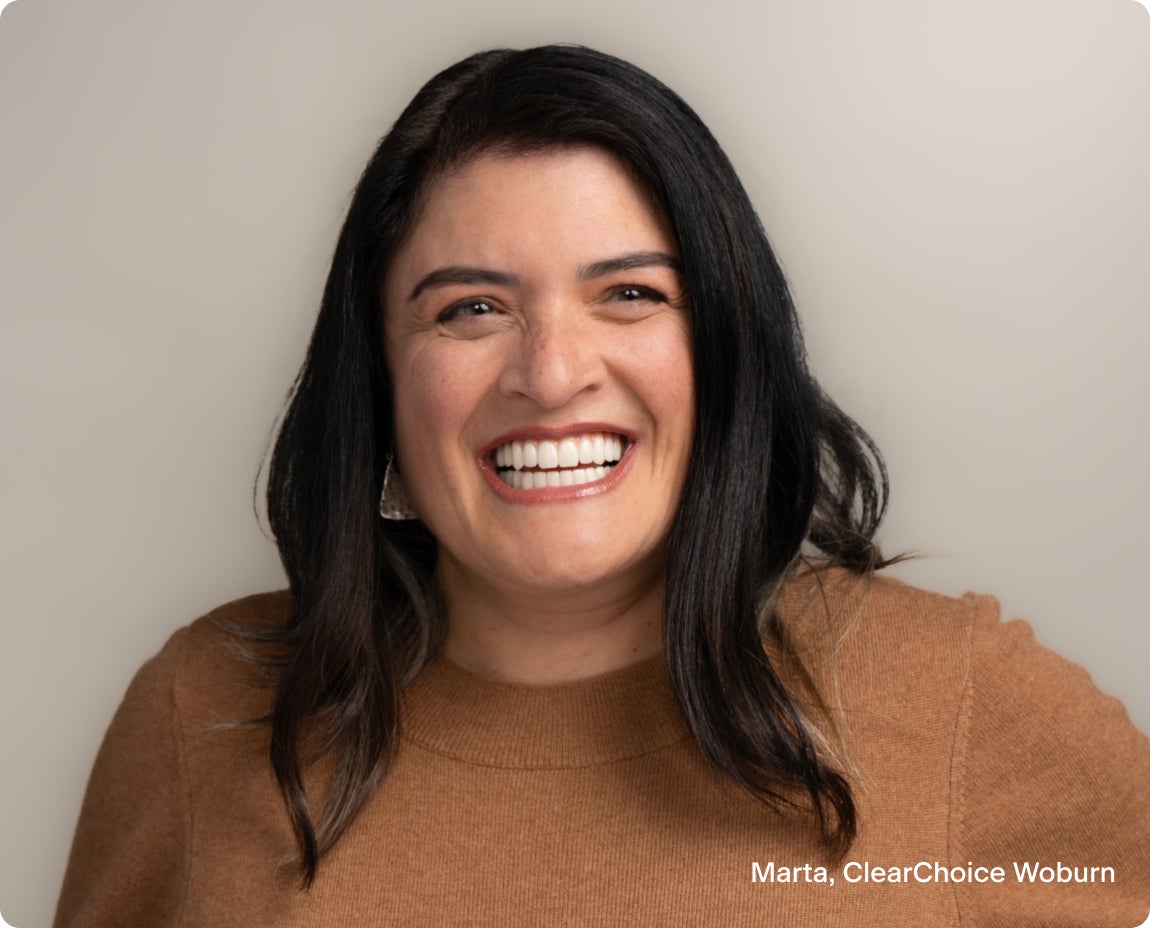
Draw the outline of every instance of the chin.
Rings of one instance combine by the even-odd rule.
[[[636,555],[605,557],[601,547],[582,555],[569,544],[552,552],[541,553],[544,549],[538,546],[516,558],[506,560],[500,565],[504,582],[521,588],[558,593],[588,591],[597,586],[607,586],[624,577],[634,577],[636,572],[648,573],[651,569],[647,562],[649,558]]]

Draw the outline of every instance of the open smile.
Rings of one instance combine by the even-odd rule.
[[[519,438],[504,441],[480,457],[480,464],[489,482],[500,496],[515,502],[548,502],[566,498],[577,498],[610,489],[626,468],[619,466],[629,461],[628,453],[634,446],[634,440],[618,432],[598,429],[590,429],[551,437]]]
[[[540,489],[547,487],[582,485],[604,479],[622,458],[628,441],[623,435],[597,432],[571,436],[556,440],[517,440],[498,446],[491,454],[500,480],[516,489]]]

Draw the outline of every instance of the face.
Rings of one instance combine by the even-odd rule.
[[[507,591],[563,593],[606,584],[648,583],[662,572],[667,538],[687,470],[694,416],[691,347],[686,302],[675,244],[662,219],[613,156],[594,148],[568,148],[530,155],[484,154],[431,184],[415,227],[389,267],[383,291],[386,356],[394,391],[397,460],[413,506],[439,541],[441,579],[461,578]]]

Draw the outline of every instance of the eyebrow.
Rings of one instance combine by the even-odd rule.
[[[413,301],[427,288],[452,284],[487,284],[497,286],[512,286],[519,283],[519,278],[512,274],[485,268],[459,265],[453,265],[437,269],[424,276],[414,287],[409,297],[409,301]]]
[[[682,262],[677,258],[665,252],[653,251],[642,251],[630,253],[591,263],[580,268],[577,274],[578,280],[589,280],[623,271],[655,266],[670,268],[682,274]]]
[[[413,301],[425,290],[434,287],[455,284],[486,284],[496,286],[513,286],[520,283],[520,277],[510,273],[482,267],[459,265],[451,265],[434,270],[420,279],[409,295],[409,301]],[[653,266],[668,267],[681,274],[682,270],[681,260],[667,253],[658,251],[643,251],[629,253],[591,263],[578,268],[577,275],[578,280],[590,280],[618,272]]]

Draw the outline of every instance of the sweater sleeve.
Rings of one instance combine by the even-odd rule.
[[[1036,644],[1030,626],[1023,621],[999,622],[996,601],[978,597],[972,633],[970,669],[956,743],[952,783],[951,866],[998,866],[1004,869],[1004,882],[955,884],[962,925],[1058,928],[1131,928],[1142,925],[1150,909],[1150,741],[1135,729],[1120,702],[1100,693],[1084,670]]]
[[[187,877],[190,822],[178,712],[174,694],[184,630],[176,634],[164,649],[138,671],[107,731],[92,770],[80,814],[54,922],[55,928],[96,928],[128,925],[161,928],[178,925],[184,885]]]

